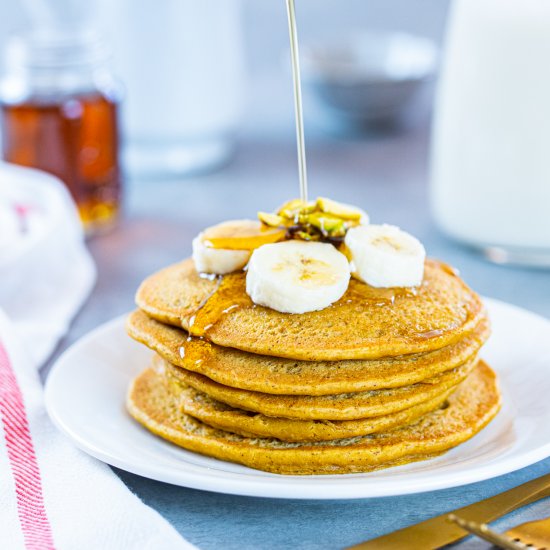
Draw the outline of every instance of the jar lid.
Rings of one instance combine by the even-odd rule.
[[[24,68],[32,70],[41,69],[50,70],[61,69],[61,70],[87,66],[94,66],[102,64],[110,58],[110,50],[100,34],[93,30],[79,30],[81,31],[45,32],[33,32],[16,36],[9,41],[7,52],[7,65],[13,68]]]

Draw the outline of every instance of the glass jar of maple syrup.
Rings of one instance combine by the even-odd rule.
[[[122,89],[109,70],[107,48],[94,32],[75,32],[36,34],[16,38],[9,46],[7,60],[7,72],[0,85],[0,117],[2,137],[2,156],[6,161],[47,171],[64,181],[76,203],[87,234],[96,233],[110,227],[118,217],[121,198],[121,175],[119,166],[118,107]]]

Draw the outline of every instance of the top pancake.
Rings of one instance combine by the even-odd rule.
[[[245,290],[245,272],[236,272],[219,279],[202,278],[197,272],[191,258],[160,271],[146,279],[139,288],[136,298],[137,305],[154,319],[181,327],[218,345],[264,355],[312,361],[355,359],[369,359],[432,351],[457,342],[474,329],[484,315],[482,302],[475,292],[470,290],[452,269],[442,263],[432,260],[426,260],[423,284],[414,291],[406,289],[377,289],[352,278],[346,292],[340,300],[324,310],[300,314],[287,314],[253,304]]]

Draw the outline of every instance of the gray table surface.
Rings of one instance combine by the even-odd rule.
[[[239,141],[235,160],[223,170],[208,175],[182,179],[133,182],[128,186],[125,217],[117,229],[107,236],[93,239],[89,244],[99,270],[97,285],[56,354],[95,326],[132,308],[135,289],[146,275],[189,254],[192,238],[201,228],[227,218],[253,217],[258,209],[269,210],[297,193],[296,165],[294,144],[290,135],[285,139],[244,138]],[[202,549],[295,548],[341,548],[492,495],[550,471],[550,459],[514,473],[488,481],[454,489],[402,497],[339,501],[308,501],[264,499],[217,494],[172,486],[116,470],[117,474],[143,501],[159,511],[190,541]],[[325,138],[311,140],[308,145],[311,195],[326,195],[365,207],[374,222],[396,223],[416,235],[424,242],[430,255],[439,257],[457,266],[466,280],[480,293],[505,300],[550,317],[550,275],[548,271],[490,265],[472,251],[445,238],[434,225],[429,215],[427,162],[428,134],[425,124],[416,129],[359,139]],[[550,503],[542,501],[496,524],[499,529],[517,523],[521,520],[550,514]],[[468,538],[459,548],[488,548],[485,543]]]

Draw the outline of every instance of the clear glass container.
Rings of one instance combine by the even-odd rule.
[[[34,33],[14,39],[8,48],[7,71],[0,85],[0,116],[2,136],[2,156],[6,161],[47,171],[64,181],[76,203],[87,234],[99,232],[112,226],[119,214],[122,191],[122,181],[119,164],[118,111],[122,89],[111,73],[108,63],[108,52],[102,40],[93,31],[80,31],[73,33]]]
[[[481,250],[490,261],[550,267],[550,73],[547,68],[550,45],[550,3],[546,0],[458,0],[452,5],[436,104],[432,142],[432,181],[431,196],[434,215],[441,228],[451,236]]]
[[[241,120],[245,87],[244,51],[241,27],[241,0],[162,0],[143,0],[137,10],[134,0],[101,0],[101,26],[105,28],[113,48],[113,61],[117,73],[122,78],[127,93],[121,113],[125,146],[123,157],[127,171],[132,177],[149,178],[185,175],[215,168],[226,162],[233,154],[235,133]]]

